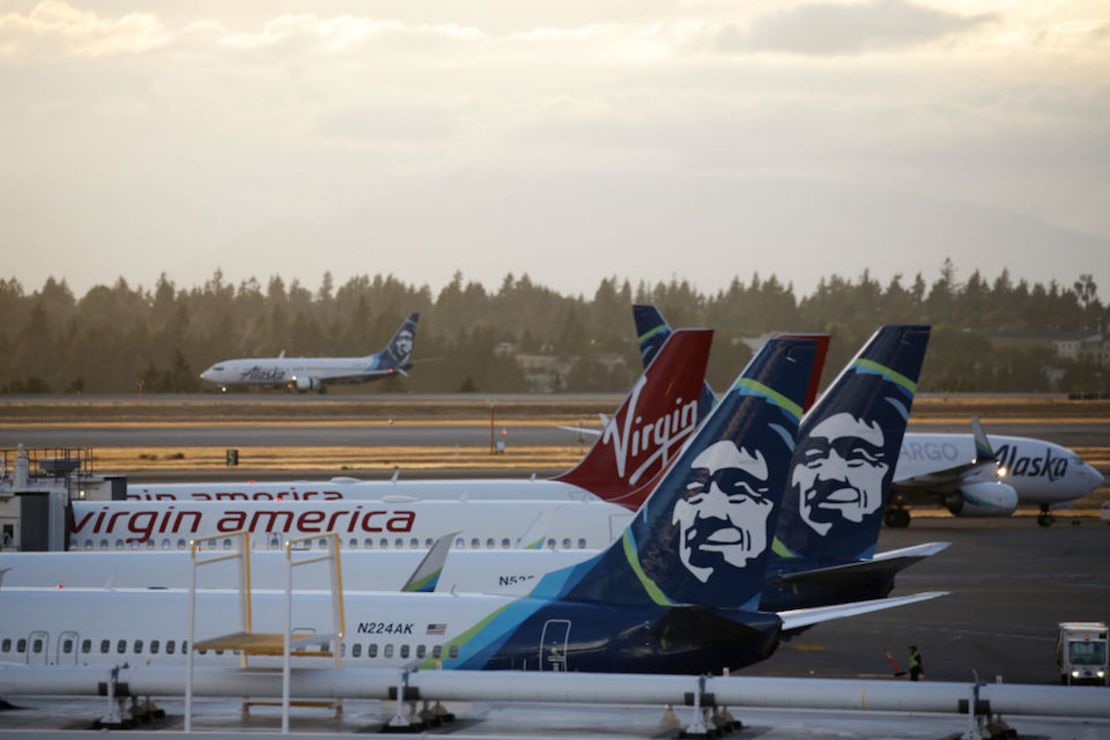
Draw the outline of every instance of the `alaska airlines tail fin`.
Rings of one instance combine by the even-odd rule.
[[[414,346],[417,325],[420,315],[417,311],[407,317],[382,351],[371,356],[377,360],[377,369],[404,370],[411,364],[411,358]]]
[[[634,509],[639,506],[643,496],[629,498],[629,494],[640,490],[670,463],[682,444],[696,428],[698,419],[698,393],[703,383],[713,334],[712,330],[682,330],[673,333],[657,356],[644,371],[617,412],[609,418],[601,435],[578,466],[555,479],[585,489],[604,499]]]
[[[710,607],[753,607],[759,603],[772,536],[812,369],[815,343],[806,339],[776,338],[766,343],[666,471],[621,538],[593,559],[546,576],[533,593],[541,597],[635,606],[693,604]]]
[[[880,328],[830,386],[802,421],[774,546],[775,560],[771,569],[794,570],[869,558],[874,554],[886,501],[897,463],[930,332],[928,325],[893,325]]]

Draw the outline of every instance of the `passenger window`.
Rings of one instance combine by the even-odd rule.
[[[137,654],[141,654],[143,650],[143,640],[134,640],[134,647],[133,652]]]
[[[110,640],[105,639],[100,642],[100,653],[105,654],[109,653],[110,647]]]
[[[0,651],[6,653],[10,652],[12,642],[10,638],[5,638],[0,645]]]
[[[364,547],[368,549],[373,547],[373,540],[370,538],[365,538],[364,543]]]
[[[400,647],[400,658],[405,659],[409,659],[410,650],[410,646],[407,644],[405,644]]]
[[[181,538],[179,538],[177,542],[177,549],[185,549],[186,547],[186,543],[185,539]]]
[[[168,550],[171,546],[171,542],[168,538],[164,538],[162,541],[162,545],[161,546],[163,550]]]
[[[392,644],[387,644],[384,646],[383,657],[386,658],[392,658],[394,650],[393,651],[394,645]]]
[[[433,658],[438,660],[442,655],[442,646],[440,645],[433,646],[432,655]]]
[[[181,653],[183,654],[187,653],[189,648],[189,644],[187,640],[183,640],[182,642],[181,649]]]
[[[480,539],[478,538],[472,538],[471,543],[471,547],[475,549],[481,548],[480,547]]]
[[[400,537],[399,537],[395,539],[395,543],[394,543],[396,548],[404,548],[404,539]]]
[[[555,539],[550,537],[547,541],[547,547],[551,549],[555,548],[557,543]]]
[[[418,548],[420,543],[419,544],[419,539],[414,537],[410,539],[410,547],[413,548]]]
[[[356,538],[351,538],[349,541],[349,547],[352,548],[358,548],[358,539]]]
[[[73,650],[73,640],[68,638],[63,641],[63,654],[70,654]]]
[[[353,645],[351,654],[353,658],[361,657],[362,646],[359,642]]]
[[[150,654],[154,655],[158,654],[160,649],[160,642],[157,640],[152,640],[150,644]]]
[[[569,538],[564,538],[562,544],[562,548],[565,549],[569,549],[571,546],[571,539]]]
[[[37,654],[41,653],[43,648],[43,640],[40,638],[36,638],[32,644],[32,651]]]
[[[419,659],[423,659],[426,654],[426,646],[422,644],[417,646],[416,651],[416,657]]]
[[[117,643],[117,653],[122,654],[126,652],[126,648],[127,644],[125,640],[120,639]]]
[[[107,539],[101,539],[100,544],[100,548],[103,550],[107,549],[109,543]]]
[[[465,539],[461,537],[458,537],[455,542],[455,547],[460,549],[465,547]]]
[[[583,538],[579,538],[577,542],[577,545],[579,549],[585,549],[586,547],[586,540]]]
[[[84,639],[81,646],[81,651],[83,654],[87,654],[91,653],[92,643],[91,639]]]
[[[435,541],[431,538],[426,538],[425,543],[425,547],[429,548],[433,546],[434,542]]]
[[[507,538],[503,538],[501,542],[501,545],[502,549],[509,549],[511,545],[510,540]]]
[[[175,640],[168,640],[166,646],[166,654],[171,655],[175,653]]]
[[[27,640],[24,638],[22,638],[17,641],[17,648],[16,652],[21,654],[26,652],[27,646]]]
[[[319,545],[321,549],[326,549],[328,544],[328,542],[327,538],[321,538],[319,541]]]
[[[223,548],[226,550],[230,550],[232,546],[232,542],[230,538],[226,538],[223,542]]]
[[[459,656],[459,650],[457,645],[451,645],[449,649],[449,659],[457,659]]]
[[[493,549],[495,546],[495,542],[494,538],[488,538],[486,542],[486,545],[487,549]]]
[[[388,539],[384,537],[380,539],[379,544],[381,548],[388,548]]]
[[[124,544],[122,539],[116,539],[115,542],[115,546],[114,544],[115,549],[123,549]]]
[[[367,648],[367,658],[376,658],[378,653],[378,647],[376,643],[370,643]]]
[[[214,651],[216,655],[223,655],[225,651],[222,649],[218,649]]]

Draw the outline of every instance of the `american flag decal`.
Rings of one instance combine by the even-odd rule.
[[[441,636],[445,634],[447,624],[437,623],[435,624],[428,624],[426,632],[427,635],[434,635]]]

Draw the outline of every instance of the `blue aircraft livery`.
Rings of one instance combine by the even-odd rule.
[[[762,348],[662,477],[621,538],[602,553],[583,563],[545,575],[528,597],[508,603],[450,642],[446,668],[490,669],[534,666],[538,650],[550,649],[575,670],[692,673],[740,667],[765,658],[775,648],[782,622],[777,615],[754,611],[762,591],[766,565],[815,355],[813,339],[774,339]]]
[[[370,370],[398,369],[405,370],[411,365],[411,360],[417,323],[420,315],[417,311],[408,316],[383,350],[371,356]]]
[[[909,416],[929,336],[928,326],[901,325],[880,327],[803,420],[799,433],[799,442],[793,458],[775,549],[776,560],[771,569],[825,566],[873,557],[885,508]]]

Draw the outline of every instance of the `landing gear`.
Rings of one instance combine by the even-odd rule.
[[[1044,527],[1051,527],[1055,522],[1055,517],[1051,514],[1047,505],[1043,505],[1041,508],[1041,512],[1037,520],[1039,526]]]
[[[888,528],[906,528],[910,526],[911,520],[911,515],[909,511],[902,507],[892,507],[886,509],[884,513],[884,522]]]

